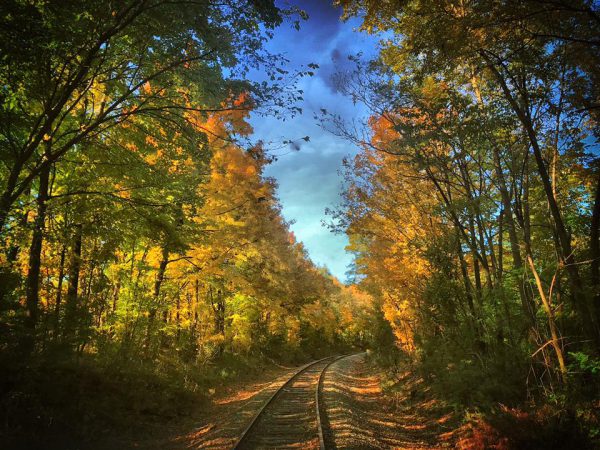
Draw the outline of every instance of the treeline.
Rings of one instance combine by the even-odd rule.
[[[382,302],[385,315],[395,331],[397,344],[417,361],[438,388],[459,405],[474,407],[517,403],[539,397],[575,409],[578,402],[597,398],[600,339],[600,178],[598,153],[599,52],[600,11],[595,1],[517,1],[495,2],[414,1],[400,2],[341,1],[348,16],[359,15],[367,32],[382,33],[381,58],[338,77],[339,89],[371,109],[369,124],[361,131],[344,123],[339,117],[329,117],[331,130],[361,145],[364,150],[347,164],[347,185],[344,204],[334,216],[349,236],[356,256],[359,283]]]
[[[96,355],[111,361],[154,360],[163,355],[175,361],[205,363],[226,354],[283,357],[313,353],[355,339],[341,325],[350,320],[351,293],[323,270],[315,267],[282,218],[273,180],[263,177],[263,167],[271,160],[261,144],[248,144],[251,128],[247,121],[249,112],[290,115],[298,112],[294,81],[310,72],[288,73],[280,56],[268,54],[262,46],[277,25],[294,11],[282,11],[271,2],[250,1],[241,9],[237,1],[172,2],[160,0],[65,2],[33,2],[16,0],[1,2],[0,135],[2,162],[0,177],[1,294],[0,299],[1,350],[9,359],[44,354]],[[249,82],[247,73],[260,69],[267,81]]]

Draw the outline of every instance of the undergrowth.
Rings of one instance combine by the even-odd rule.
[[[184,422],[188,418],[201,413],[210,404],[210,398],[232,382],[258,376],[265,368],[274,363],[260,356],[240,356],[226,353],[209,362],[183,364],[181,360],[166,353],[151,361],[102,359],[94,355],[47,355],[26,361],[17,361],[14,357],[0,360],[0,371],[3,375],[0,379],[0,449],[77,448],[115,434],[133,436],[155,429]]]
[[[421,399],[430,397],[454,410],[456,429],[452,432],[455,447],[464,450],[520,450],[573,449],[582,450],[600,448],[600,403],[597,399],[600,377],[597,361],[580,355],[574,355],[569,370],[569,379],[567,385],[562,387],[555,386],[551,391],[533,390],[523,390],[525,374],[515,365],[513,374],[502,360],[490,361],[486,370],[476,368],[474,364],[467,361],[448,365],[441,369],[440,361],[433,358],[424,360],[410,357],[394,348],[390,352],[380,351],[371,353],[371,361],[383,369],[386,375],[383,382],[385,390],[392,395],[400,393],[414,405]]]

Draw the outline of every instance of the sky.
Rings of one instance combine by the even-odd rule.
[[[314,62],[320,66],[313,77],[303,78],[297,88],[304,90],[303,101],[298,104],[303,110],[303,114],[285,122],[269,117],[254,116],[251,120],[254,130],[254,138],[269,142],[277,142],[309,136],[310,142],[299,141],[300,150],[278,151],[282,155],[266,169],[265,175],[276,179],[279,185],[277,193],[282,205],[282,212],[286,220],[293,222],[291,228],[297,239],[303,243],[314,263],[325,267],[341,281],[345,281],[348,266],[352,261],[352,255],[344,250],[348,242],[347,236],[334,234],[321,224],[326,219],[325,210],[339,204],[342,179],[340,172],[343,157],[354,155],[359,150],[345,140],[322,129],[314,118],[314,114],[324,108],[349,120],[365,117],[365,111],[337,92],[331,78],[336,72],[349,70],[353,67],[347,57],[362,52],[365,59],[377,54],[377,39],[358,31],[359,20],[340,21],[341,10],[334,8],[328,0],[297,0],[293,3],[307,12],[310,19],[302,21],[300,31],[295,30],[291,23],[285,23],[275,30],[275,35],[266,48],[273,53],[283,54],[291,61],[288,69],[293,70]],[[285,9],[286,4],[282,1],[277,5]]]

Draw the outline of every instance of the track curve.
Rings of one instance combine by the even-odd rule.
[[[317,360],[302,367],[287,380],[263,405],[240,436],[233,448],[238,449],[283,448],[325,449],[327,423],[326,413],[321,396],[322,392],[324,375],[329,366],[345,356],[334,356]]]

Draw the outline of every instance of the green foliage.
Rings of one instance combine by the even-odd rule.
[[[516,405],[526,400],[527,396],[527,391],[523,384],[529,370],[528,355],[522,351],[517,360],[516,355],[509,353],[503,344],[486,345],[486,354],[469,351],[450,344],[439,338],[422,344],[422,349],[419,353],[418,365],[420,373],[430,382],[438,398],[442,398],[455,407],[457,411],[464,411],[465,407],[487,410],[494,405],[501,403],[512,405]]]
[[[356,58],[356,71],[338,76],[339,90],[368,108],[370,115],[363,128],[322,111],[335,133],[363,146],[361,152],[346,164],[346,189],[340,210],[334,213],[339,229],[347,233],[356,258],[356,274],[362,287],[380,302],[397,344],[416,363],[436,393],[462,411],[477,407],[490,415],[499,404],[544,406],[551,403],[557,410],[555,416],[522,420],[525,431],[522,436],[507,419],[492,440],[493,427],[483,425],[467,448],[542,448],[587,446],[581,411],[592,412],[598,400],[598,354],[600,347],[598,292],[600,284],[600,197],[598,163],[598,110],[590,99],[598,97],[600,57],[594,36],[598,35],[598,3],[585,0],[566,2],[467,2],[412,0],[394,2],[340,0],[347,17],[358,16],[368,32],[381,35],[382,50],[375,61],[365,63]]]
[[[570,385],[562,393],[562,400],[556,403],[568,407],[572,403],[579,405],[582,411],[588,409],[586,405],[589,400],[596,398],[598,392],[600,388],[600,358],[585,352],[569,352],[570,359],[569,370]]]
[[[192,413],[192,405],[206,399],[206,390],[251,373],[250,367],[272,359],[298,362],[348,347],[357,332],[340,332],[339,300],[353,298],[332,276],[313,264],[301,243],[296,242],[281,212],[274,182],[263,175],[271,158],[261,143],[251,144],[249,113],[290,116],[302,111],[295,103],[302,98],[295,82],[314,73],[315,63],[295,74],[285,68],[286,58],[268,53],[264,45],[285,16],[304,13],[296,9],[282,10],[271,0],[250,0],[242,9],[236,0],[174,3],[166,0],[90,1],[40,1],[10,0],[0,3],[0,339],[0,349],[9,373],[2,388],[3,431],[18,439],[29,432],[34,440],[55,432],[67,435],[73,426],[83,435],[144,422],[146,414],[159,420]],[[246,75],[253,70],[264,74],[265,81],[251,82]],[[73,400],[61,407],[60,399]]]
[[[600,375],[600,358],[592,356],[582,352],[569,352],[569,355],[574,359],[571,365],[571,369],[573,372],[577,372],[597,377]]]

